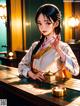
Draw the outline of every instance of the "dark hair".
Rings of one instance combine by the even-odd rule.
[[[55,33],[58,34],[59,34],[61,30],[60,25],[61,14],[59,10],[55,5],[51,4],[47,4],[40,6],[37,11],[36,13],[35,20],[37,24],[37,20],[39,16],[41,13],[45,16],[52,22],[51,20],[53,20],[55,23],[58,19],[59,23],[59,24],[55,29]],[[32,56],[35,54],[43,42],[45,37],[43,34],[42,36],[39,43],[37,45],[34,49],[32,53]]]
[[[61,30],[60,25],[61,14],[59,10],[55,5],[51,4],[47,4],[40,6],[37,11],[35,18],[36,24],[37,22],[37,20],[39,16],[41,13],[45,16],[52,22],[51,20],[53,20],[53,22],[59,21],[59,25],[55,28],[55,33],[58,34],[59,34]]]
[[[32,53],[32,56],[35,54],[43,42],[45,37],[43,34],[40,39],[38,44],[37,45],[34,49]]]

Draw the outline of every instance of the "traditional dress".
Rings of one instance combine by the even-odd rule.
[[[61,69],[62,65],[64,65],[66,69],[68,69],[69,70],[71,74],[75,76],[79,74],[79,66],[76,58],[73,52],[67,43],[61,41],[60,40],[58,45],[59,47],[62,51],[64,54],[66,58],[65,62],[64,63],[61,61],[61,57],[60,56],[55,49],[50,46],[50,42],[49,44],[45,42],[48,42],[48,41],[52,39],[50,39],[47,41],[46,40],[46,38],[45,38],[43,43],[41,47],[39,49],[35,55],[33,55],[33,59],[31,61],[32,52],[38,43],[39,42],[34,42],[28,51],[19,64],[18,68],[19,70],[20,75],[22,75],[26,77],[27,77],[27,73],[28,71],[32,71],[33,68],[33,72],[36,73],[38,71],[48,72],[56,73],[57,72]]]

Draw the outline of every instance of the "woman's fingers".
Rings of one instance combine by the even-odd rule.
[[[54,48],[56,48],[59,43],[60,40],[59,37],[56,37],[56,38],[52,44],[51,42],[51,46]]]
[[[37,72],[39,73],[35,74],[35,79],[37,79],[41,81],[45,80],[44,79],[43,73],[41,72]]]

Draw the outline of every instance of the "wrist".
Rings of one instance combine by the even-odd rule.
[[[65,63],[66,58],[64,57],[60,57],[61,62],[64,63]]]
[[[35,75],[32,71],[28,71],[27,76],[33,79],[35,79]]]

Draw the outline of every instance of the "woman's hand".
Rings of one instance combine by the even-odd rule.
[[[54,41],[55,42],[51,43],[52,48],[56,49],[58,46],[60,40],[60,36],[57,36]]]
[[[52,48],[54,48],[60,56],[61,57],[61,61],[64,62],[65,62],[66,58],[63,52],[59,47],[58,45],[60,40],[60,36],[57,36],[54,42],[51,44]]]
[[[35,74],[31,71],[29,71],[28,74],[29,77],[35,80],[38,80],[43,81],[45,79],[43,75],[43,72],[39,71],[39,72]]]

